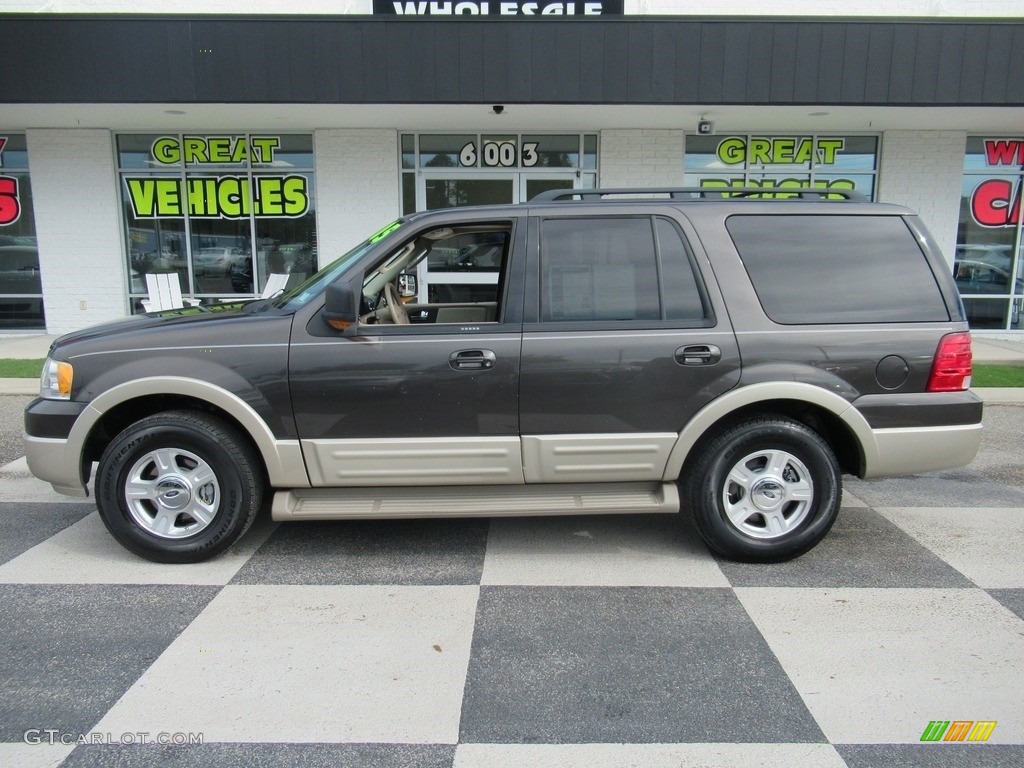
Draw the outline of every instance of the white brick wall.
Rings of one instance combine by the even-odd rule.
[[[128,315],[125,282],[125,268],[111,133],[105,130],[36,129],[27,131],[30,173],[38,239],[47,333],[63,333]]]
[[[887,131],[882,137],[878,200],[907,206],[916,211],[937,241],[951,266],[953,261],[959,215],[962,171],[964,158],[966,133],[957,131]]]
[[[316,168],[318,249],[321,265],[325,265],[400,215],[400,195],[398,173],[398,133],[392,129],[321,129],[314,132],[314,144]]]
[[[683,169],[685,130],[652,130],[636,129],[632,130],[606,130],[601,133],[599,185],[603,187],[654,187],[681,186],[683,179]]]

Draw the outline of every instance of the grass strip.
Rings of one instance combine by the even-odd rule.
[[[972,387],[1024,387],[1024,365],[1014,364],[974,363],[973,370]]]
[[[0,358],[0,378],[38,378],[41,373],[44,359],[22,359]]]

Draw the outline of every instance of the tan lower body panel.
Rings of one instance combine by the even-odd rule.
[[[344,519],[455,517],[524,516],[591,514],[674,513],[680,510],[680,499],[675,483],[623,483],[517,486],[409,487],[373,488],[325,488],[282,490],[275,494],[272,510],[273,520],[321,520]]]
[[[870,478],[889,476],[900,476],[962,467],[972,462],[980,448],[983,427],[981,423],[927,428],[885,429],[874,431],[877,448],[877,459],[867,465],[864,477]]]
[[[361,439],[341,440],[305,440],[301,442],[311,482],[314,487],[371,487],[376,483],[385,483],[391,486],[439,486],[466,484],[522,484],[524,480],[519,437]]]

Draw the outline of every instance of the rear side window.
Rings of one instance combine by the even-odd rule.
[[[653,217],[597,217],[584,219],[550,219],[543,222],[541,239],[542,287],[541,316],[544,322],[673,320],[702,324],[707,320],[706,300],[695,274],[688,250],[677,228],[669,220]]]
[[[779,324],[808,324],[949,321],[949,313],[925,255],[900,216],[789,216],[741,215],[730,217],[725,223],[768,317]]]

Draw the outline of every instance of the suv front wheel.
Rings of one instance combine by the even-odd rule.
[[[828,445],[818,434],[802,423],[779,415],[751,418],[734,425],[699,448],[700,455],[684,479],[684,494],[699,532],[710,547],[726,557],[746,561],[769,562],[789,559],[807,552],[825,536],[836,518],[841,502],[840,470],[834,454]]]
[[[186,563],[202,561],[223,552],[246,531],[254,519],[263,497],[256,453],[232,427],[211,415],[186,411],[170,411],[144,418],[122,431],[107,447],[99,462],[96,483],[96,501],[101,518],[112,535],[128,549],[146,559],[166,563]]]

